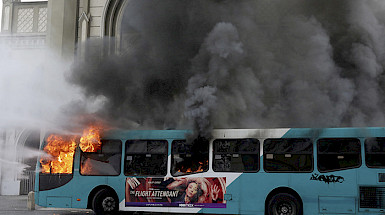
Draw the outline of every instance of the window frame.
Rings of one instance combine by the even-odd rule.
[[[263,144],[263,168],[266,173],[309,173],[313,172],[315,168],[314,149],[314,140],[313,140],[310,138],[305,138],[298,137],[294,138],[268,138],[264,139]],[[269,154],[273,154],[271,153],[267,153],[265,150],[266,146],[265,148],[266,141],[273,140],[281,140],[279,139],[284,140],[290,139],[292,140],[299,139],[308,140],[310,143],[311,149],[312,149],[310,153],[306,154],[302,153],[290,153],[291,156],[292,155],[310,155],[311,163],[311,169],[306,171],[279,171],[275,170],[271,171],[272,170],[267,170],[266,165],[266,160],[269,160],[265,157]],[[286,156],[286,154],[290,154],[288,153],[280,153],[277,155],[282,155]]]
[[[79,163],[79,175],[87,177],[88,176],[101,176],[116,177],[121,175],[122,171],[122,165],[121,167],[122,162],[122,158],[123,144],[122,140],[118,139],[102,139],[100,140],[102,143],[102,148],[103,146],[103,141],[115,141],[120,142],[120,148],[121,146],[120,153],[120,160],[119,165],[120,169],[118,173],[119,174],[113,175],[108,175],[100,174],[102,175],[87,174],[83,174],[81,173],[82,165],[82,160],[83,154],[97,154],[97,152],[84,152],[80,149],[79,145],[78,147],[80,152]]]
[[[366,167],[373,169],[385,169],[385,165],[383,166],[372,166],[368,165],[367,160],[368,156],[366,155],[368,155],[366,145],[367,147],[367,142],[371,139],[380,139],[378,138],[384,139],[384,143],[385,141],[385,137],[368,137],[370,138],[366,138],[364,142],[364,147],[365,163]],[[385,156],[385,149],[384,152],[374,153],[370,153],[373,154],[378,154],[382,155],[381,154]]]
[[[52,174],[51,169],[49,173],[45,173],[41,172],[42,170],[42,165],[40,159],[41,159],[41,155],[39,158],[39,174],[48,175],[57,175],[61,176],[66,175],[74,175],[75,167],[75,161],[77,152],[79,149],[81,153],[81,150],[78,143],[79,143],[80,138],[75,138],[76,148],[75,146],[74,154],[72,160],[72,169],[71,173],[53,173]],[[40,150],[45,153],[44,149],[48,143],[47,139],[52,135],[55,135],[67,138],[72,136],[70,135],[64,135],[52,133],[50,134],[45,136],[43,142],[44,143],[40,146]]]
[[[167,175],[168,171],[168,155],[169,141],[165,139],[127,139],[124,143],[124,148],[123,167],[123,174],[126,176],[130,176],[135,177],[133,176],[144,177],[164,177]],[[165,159],[166,167],[165,174],[161,175],[139,174],[136,175],[128,174],[126,170],[126,164],[127,160],[126,157],[131,154],[131,155],[135,153],[132,153],[127,153],[128,148],[128,144],[131,140],[132,142],[137,141],[161,141],[166,143],[165,146],[166,149],[164,155],[165,155]],[[136,153],[134,154],[137,155],[143,155],[152,154],[150,153]],[[163,153],[151,153],[153,154],[162,155]]]
[[[212,170],[215,172],[237,173],[257,173],[260,171],[261,167],[260,157],[261,157],[260,153],[261,147],[261,143],[258,138],[217,138],[219,139],[215,139],[212,141],[213,147],[213,151],[212,149],[213,154],[212,159]],[[256,170],[248,171],[237,171],[231,170],[227,171],[225,170],[219,171],[215,170],[215,168],[214,163],[216,159],[215,158],[216,155],[228,155],[226,154],[231,154],[231,156],[235,154],[237,154],[241,157],[243,155],[256,155],[257,157],[257,168]],[[255,154],[250,152],[246,153],[240,153],[238,150],[238,153],[232,152],[216,152],[215,147],[215,142],[218,141],[227,141],[225,140],[234,141],[238,141],[247,140],[249,139],[256,140],[257,149],[256,151],[257,153]]]
[[[362,165],[362,143],[360,139],[356,137],[337,137],[329,138],[331,137],[327,137],[325,138],[321,138],[317,139],[316,144],[317,165],[317,169],[320,173],[324,173],[340,171],[345,170],[360,168]],[[320,170],[319,166],[320,162],[319,160],[320,156],[319,149],[319,144],[320,140],[326,140],[324,139],[334,140],[338,139],[342,139],[349,140],[349,139],[358,141],[359,151],[358,153],[350,153],[350,155],[354,155],[358,154],[359,155],[358,159],[359,161],[358,165],[350,167],[336,169],[324,171],[325,170]],[[325,154],[334,154],[338,156],[339,155],[349,155],[349,153],[343,153],[345,154],[337,153],[322,153]]]
[[[40,161],[41,157],[40,155],[38,161],[39,169],[39,179],[38,190],[41,191],[45,191],[55,189],[63,186],[70,182],[74,177],[75,173],[75,169],[76,159],[77,154],[80,149],[78,145],[79,139],[75,137],[75,141],[77,145],[75,148],[74,153],[72,160],[72,169],[71,173],[53,173],[50,171],[49,173],[45,173],[41,172],[42,170],[42,165]],[[53,133],[49,133],[51,134],[45,136],[43,142],[43,143],[40,147],[40,149],[43,153],[45,147],[48,143],[47,139],[51,135],[56,135],[64,137],[70,137],[72,135],[62,135]]]
[[[204,173],[209,171],[210,169],[210,162],[209,164],[210,156],[210,148],[209,143],[210,145],[210,141],[208,141],[207,149],[207,169],[200,172],[180,172],[183,173],[179,175],[175,175],[176,172],[173,172],[174,158],[174,142],[179,141],[183,141],[186,143],[189,141],[185,139],[175,139],[171,141],[171,151],[170,156],[171,154],[170,174],[174,177],[177,177],[186,176],[194,174]],[[190,145],[193,146],[193,143]],[[192,158],[192,154],[191,152],[191,156]]]

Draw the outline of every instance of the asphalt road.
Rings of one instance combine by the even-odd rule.
[[[28,210],[27,205],[27,196],[0,196],[0,215],[55,215],[94,215],[93,211],[91,210],[66,209],[58,210],[52,208],[48,208],[36,207],[36,210]]]
[[[28,210],[27,205],[27,195],[21,196],[0,196],[0,215],[94,215],[93,210],[81,209],[66,209],[46,208],[36,206],[35,210]],[[162,215],[162,213],[144,213],[141,215]],[[120,212],[119,215],[131,215],[134,213],[126,212]]]

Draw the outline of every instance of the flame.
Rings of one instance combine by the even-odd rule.
[[[198,168],[195,172],[203,172],[204,171],[203,166],[203,162],[199,162],[199,164],[200,164]],[[208,162],[208,161],[207,160],[207,162]]]
[[[194,173],[203,172],[205,168],[208,164],[208,160],[207,160],[203,162],[198,161],[199,165],[196,169],[195,167],[194,170],[190,167],[186,169],[187,168],[183,166],[178,170],[176,171],[179,173]]]
[[[89,128],[83,131],[83,134],[80,140],[80,147],[83,152],[95,152],[101,149],[101,145],[102,145],[100,138],[100,135],[101,127],[97,126],[90,126]]]
[[[58,173],[71,174],[73,167],[73,161],[74,155],[77,145],[76,140],[78,136],[67,136],[55,135],[51,134],[47,139],[47,143],[43,150],[48,154],[48,156],[41,158],[40,161],[42,168],[41,173],[51,173],[53,174]],[[100,135],[101,127],[97,126],[91,126],[84,130],[81,138],[79,146],[83,152],[95,152],[101,148],[101,144]]]
[[[50,157],[45,157],[40,160],[42,167],[42,173],[59,173],[70,174],[72,173],[73,159],[76,147],[75,136],[61,136],[51,134],[47,139],[47,144],[44,148],[44,150]]]

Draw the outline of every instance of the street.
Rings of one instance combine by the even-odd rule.
[[[62,209],[44,208],[36,206],[36,210],[28,210],[27,205],[27,196],[25,195],[22,195],[18,196],[0,196],[0,215],[38,215],[36,214],[43,215],[94,215],[93,211],[91,210],[77,209]]]
[[[19,195],[17,196],[0,196],[0,215],[94,215],[94,212],[92,210],[84,209],[74,209],[72,208],[68,209],[46,208],[40,207],[36,205],[35,210],[28,210],[27,205],[27,195]],[[126,212],[120,212],[119,215],[128,215],[134,213]],[[148,213],[146,212],[141,215],[154,214],[163,214],[161,213]]]

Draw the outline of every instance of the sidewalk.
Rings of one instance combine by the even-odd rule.
[[[16,195],[14,196],[0,196],[0,211],[27,211],[27,200],[28,196],[26,195]]]

